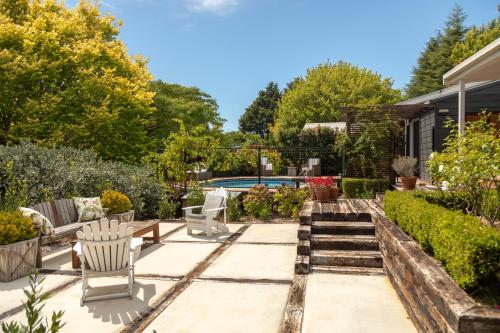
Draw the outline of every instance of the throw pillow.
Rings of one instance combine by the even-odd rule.
[[[97,220],[101,218],[105,217],[105,215],[101,204],[100,197],[86,198],[75,197],[73,198],[78,214],[78,222]]]
[[[23,216],[30,218],[43,235],[52,235],[54,232],[54,228],[50,220],[49,220],[43,215],[39,212],[35,210],[28,208],[22,207],[18,207],[21,212]]]

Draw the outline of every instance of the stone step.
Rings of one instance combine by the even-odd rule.
[[[383,268],[383,260],[380,251],[360,251],[338,250],[312,250],[310,260],[311,265],[332,266],[341,266],[364,267]]]
[[[378,242],[375,236],[371,235],[311,235],[311,249],[314,250],[375,250],[373,251],[379,250]]]
[[[312,266],[310,270],[314,273],[330,273],[339,274],[360,275],[385,275],[383,268],[360,267],[333,266]]]
[[[312,224],[312,234],[326,234],[349,235],[374,235],[375,230],[373,222],[347,221],[313,221]]]

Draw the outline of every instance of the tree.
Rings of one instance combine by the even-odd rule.
[[[400,98],[400,92],[392,87],[393,81],[388,78],[383,78],[378,74],[364,68],[360,68],[345,62],[340,62],[333,64],[328,62],[309,69],[305,78],[301,80],[297,80],[293,85],[283,96],[280,101],[272,132],[274,140],[281,145],[294,146],[298,144],[298,135],[306,122],[332,122],[340,120],[340,112],[338,107],[347,106],[364,107],[396,103]]]
[[[271,81],[264,90],[259,91],[258,96],[246,110],[244,114],[240,117],[239,124],[240,131],[247,133],[253,133],[258,134],[262,137],[266,137],[269,133],[269,126],[273,123],[275,114],[278,107],[278,103],[281,95],[278,85]]]
[[[466,34],[463,42],[457,43],[453,49],[451,57],[454,65],[457,65],[483,48],[500,37],[500,15],[499,17],[482,26],[477,27],[475,26],[470,29]],[[500,5],[498,5],[498,10],[500,13]]]
[[[452,51],[456,44],[462,41],[467,31],[463,24],[466,17],[461,6],[456,5],[453,9],[447,20],[443,31],[438,31],[437,35],[430,38],[424,50],[420,55],[417,64],[413,69],[412,78],[406,88],[406,93],[408,97],[416,97],[442,88],[442,76],[454,66],[453,62],[451,58]]]
[[[179,131],[180,127],[179,122],[180,120],[187,131],[196,128],[207,133],[211,131],[219,131],[224,121],[220,116],[218,112],[218,106],[215,100],[209,95],[196,87],[186,87],[181,85],[166,83],[160,80],[150,82],[150,89],[155,92],[154,103],[156,110],[153,116],[152,125],[153,126],[152,135],[156,141],[156,146],[161,147],[163,138],[168,138],[171,133]]]
[[[140,56],[130,56],[125,46],[118,38],[120,24],[112,16],[100,14],[98,7],[89,1],[83,0],[73,9],[56,0],[34,1],[0,0],[0,110],[0,144],[20,141],[23,137],[45,146],[64,145],[92,149],[100,154],[103,158],[135,162],[145,155],[151,145],[147,133],[148,122],[153,112],[153,93],[147,89],[151,77],[144,59]]]

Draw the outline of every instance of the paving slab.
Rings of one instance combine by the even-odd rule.
[[[164,235],[173,230],[183,225],[185,225],[185,223],[169,222],[160,222],[159,225],[160,237],[164,236]],[[153,232],[150,232],[140,237],[153,237]]]
[[[213,231],[212,237],[207,237],[205,232],[197,230],[193,230],[192,236],[187,234],[187,230],[188,229],[184,228],[166,238],[167,241],[174,241],[195,242],[199,242],[218,243],[223,242],[229,238],[232,234],[244,226],[240,224],[227,224],[229,232],[223,232],[216,230]]]
[[[217,243],[166,243],[162,242],[152,245],[141,252],[141,256],[135,266],[135,270],[136,274],[154,274],[172,276],[182,276],[186,274],[207,257],[211,252],[221,245]]]
[[[66,323],[60,332],[92,332],[96,333],[101,332],[119,332],[124,326],[135,318],[142,312],[146,310],[176,283],[173,281],[142,279],[136,279],[133,299],[123,298],[111,300],[88,302],[81,307],[80,305],[81,289],[81,282],[47,299],[43,312],[45,316],[50,316],[53,311],[65,310],[62,321]],[[90,280],[90,285],[95,288],[92,292],[99,291],[99,293],[120,292],[126,292],[127,280],[124,278],[103,278]],[[25,316],[23,312],[20,312],[6,320],[23,320]],[[111,285],[106,288],[105,285]]]
[[[173,332],[200,333],[269,332],[278,332],[280,327],[288,295],[290,285],[282,285],[239,283],[227,283],[208,281],[200,281],[192,284],[146,328],[145,332]]]
[[[29,281],[28,277],[24,277],[10,282],[4,282],[0,283],[0,314],[4,313],[21,305],[25,297],[23,289],[29,287]],[[44,292],[48,292],[57,288],[70,281],[78,279],[77,277],[64,275],[51,274],[43,275],[41,276],[45,276],[45,281],[42,286]]]
[[[271,243],[297,243],[297,235],[299,224],[253,224],[238,238],[237,243],[244,242]]]
[[[290,245],[261,245],[239,244],[233,244],[203,272],[202,277],[217,277],[237,279],[239,278],[256,279],[266,279],[289,280],[293,279],[296,254],[296,246]]]
[[[42,262],[42,266],[44,269],[59,270],[73,270],[72,266],[71,257],[71,247],[68,246],[55,252],[43,257]]]
[[[388,280],[385,276],[361,276],[319,273],[309,275],[306,292],[303,328],[304,333],[311,332],[360,333],[371,332],[396,333],[417,332],[407,314],[397,295]]]

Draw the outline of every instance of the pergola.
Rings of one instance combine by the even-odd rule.
[[[476,82],[481,81],[496,80],[500,79],[500,37],[446,73],[443,77],[443,84],[448,86],[451,85],[458,84],[459,89],[458,100],[458,119],[459,133],[463,135],[465,120],[465,84],[468,82]]]

